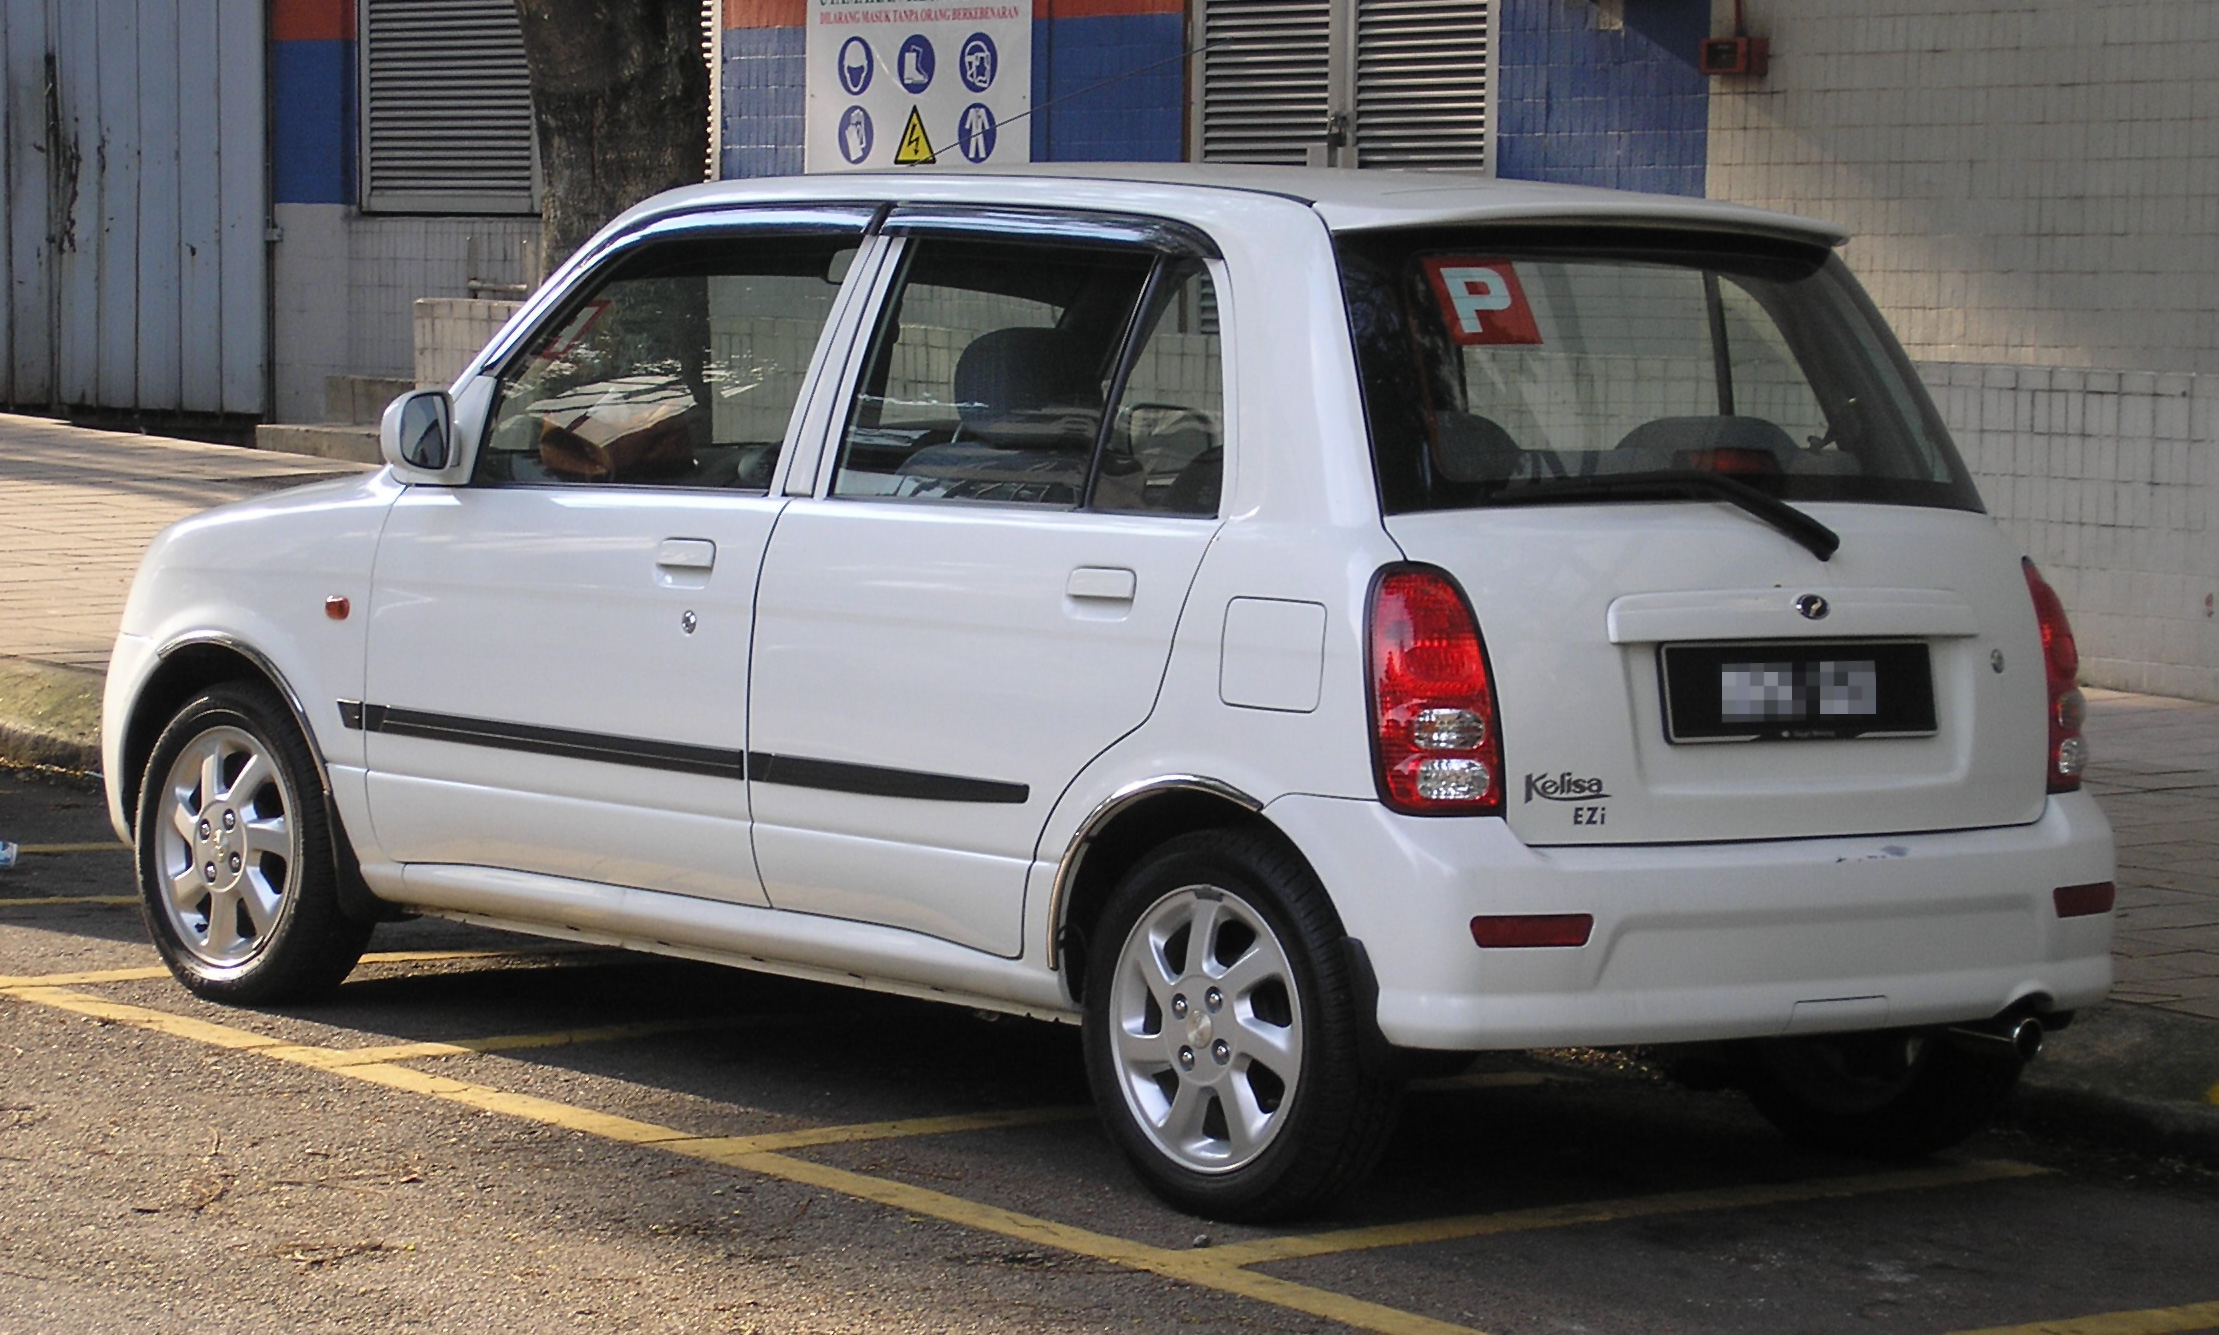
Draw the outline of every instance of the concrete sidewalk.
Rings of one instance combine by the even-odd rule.
[[[2089,734],[2095,758],[2087,781],[2112,821],[2119,843],[2117,981],[2112,1004],[2087,1012],[2029,1071],[2018,1106],[2027,1118],[2127,1138],[2219,1163],[2219,886],[2219,705],[2092,690]],[[365,468],[335,461],[75,428],[43,419],[0,414],[0,764],[34,764],[86,773],[96,768],[101,677],[130,580],[145,545],[162,527],[210,505]]]
[[[98,767],[99,688],[131,579],[147,543],[167,525],[213,505],[324,478],[368,470],[368,466],[294,455],[80,428],[40,418],[0,414],[0,762],[89,771]]]

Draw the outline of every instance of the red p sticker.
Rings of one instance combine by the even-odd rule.
[[[1435,257],[1422,261],[1453,342],[1462,345],[1539,345],[1543,341],[1512,265],[1508,260],[1467,257]]]

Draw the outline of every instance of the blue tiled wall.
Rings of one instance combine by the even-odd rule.
[[[1497,171],[1500,177],[1585,184],[1695,196],[1704,194],[1709,82],[1697,69],[1698,47],[1709,30],[1710,0],[1623,0],[1624,27],[1617,31],[1600,30],[1593,0],[1503,0],[1500,22]]]
[[[722,122],[720,175],[725,178],[794,174],[803,171],[806,72],[804,27],[749,27],[727,29],[724,34],[720,113]]]
[[[355,43],[347,40],[281,40],[271,43],[271,145],[273,202],[349,204],[356,202],[354,116],[356,93]]]
[[[1032,151],[1034,161],[1177,161],[1183,156],[1185,79],[1183,14],[1175,12],[1113,14],[1034,21]]]

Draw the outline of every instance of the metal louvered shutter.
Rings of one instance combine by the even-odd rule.
[[[1198,157],[1205,161],[1290,165],[1304,165],[1310,145],[1323,143],[1331,108],[1329,63],[1334,0],[1206,0],[1201,6],[1201,90],[1197,134]]]
[[[1420,168],[1491,171],[1490,130],[1493,49],[1491,0],[1198,0],[1193,39],[1199,50],[1192,144],[1197,161]]]
[[[534,133],[529,83],[520,26],[512,0],[364,0],[362,17],[364,209],[432,213],[528,213],[536,211]]]
[[[1486,5],[1478,0],[1356,0],[1355,142],[1360,166],[1483,169],[1487,166],[1489,54]]]

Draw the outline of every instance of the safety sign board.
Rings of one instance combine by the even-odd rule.
[[[813,172],[887,169],[923,165],[955,166],[1030,161],[1032,5],[1028,3],[950,3],[946,0],[809,0],[806,51],[807,68],[805,169]]]

